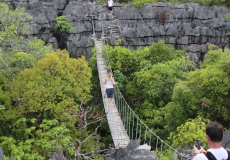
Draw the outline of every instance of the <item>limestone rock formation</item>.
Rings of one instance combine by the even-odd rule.
[[[226,131],[225,130],[222,142],[222,146],[225,148],[229,148],[230,150],[230,129]]]
[[[207,51],[207,44],[215,44],[223,48],[229,44],[230,40],[230,22],[224,21],[224,15],[230,12],[230,8],[219,6],[201,6],[200,4],[196,3],[177,4],[173,5],[169,3],[158,3],[145,5],[142,9],[138,10],[133,6],[127,6],[115,3],[113,15],[108,14],[106,5],[98,5],[95,1],[85,0],[51,0],[48,2],[44,0],[3,0],[14,8],[20,6],[25,7],[28,13],[34,17],[31,23],[33,27],[33,31],[31,31],[31,35],[36,36],[46,41],[46,43],[53,44],[55,48],[65,48],[70,52],[72,57],[77,57],[84,55],[88,60],[92,55],[91,50],[94,45],[93,36],[94,34],[97,38],[101,38],[103,30],[106,42],[112,45],[116,45],[116,39],[122,39],[121,45],[132,49],[136,49],[143,46],[147,46],[155,42],[163,40],[167,43],[172,45],[177,49],[187,49],[187,54],[194,62],[198,63],[203,60],[204,56]],[[60,35],[54,28],[55,23],[54,19],[61,15],[66,16],[68,20],[74,23],[74,30],[70,33]]]
[[[0,147],[0,159],[3,160],[4,159],[4,155],[2,147]]]
[[[158,159],[154,153],[154,151],[151,151],[147,149],[140,148],[140,142],[136,140],[132,140],[127,146],[126,148],[111,149],[106,153],[105,160],[151,160],[156,160]]]
[[[58,153],[54,153],[49,159],[50,160],[68,160],[66,158]]]

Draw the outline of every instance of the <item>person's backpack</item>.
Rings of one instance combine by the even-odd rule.
[[[210,152],[209,151],[203,154],[205,154],[205,155],[208,159],[209,160],[217,160],[214,155]],[[230,160],[230,151],[228,150],[226,150],[228,154],[228,156],[227,160]]]

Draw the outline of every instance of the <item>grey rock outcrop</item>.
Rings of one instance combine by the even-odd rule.
[[[0,160],[3,160],[4,159],[4,155],[2,147],[0,147]]]
[[[68,160],[66,158],[58,153],[54,153],[49,159],[50,160]]]
[[[51,0],[48,2],[44,0],[4,0],[14,8],[20,6],[25,7],[28,13],[34,17],[31,23],[33,27],[31,34],[45,40],[46,43],[53,44],[55,48],[65,48],[70,52],[72,57],[77,57],[84,55],[88,60],[92,55],[91,50],[94,45],[94,41],[92,39],[93,29],[97,38],[101,38],[103,29],[106,42],[112,45],[116,45],[116,39],[122,39],[121,45],[132,49],[136,49],[143,46],[147,46],[155,42],[163,40],[168,44],[172,45],[177,49],[187,49],[187,54],[194,62],[198,63],[204,59],[208,44],[215,44],[223,48],[229,45],[230,39],[230,22],[225,21],[224,18],[225,14],[230,13],[230,8],[218,6],[201,6],[200,4],[196,3],[177,4],[173,5],[169,3],[158,3],[145,5],[142,9],[138,10],[133,6],[125,6],[115,2],[113,16],[107,13],[106,5],[98,5],[95,1],[85,0]],[[74,26],[74,30],[70,33],[61,35],[56,32],[54,28],[55,22],[55,18],[61,15],[66,16],[69,21],[73,22]]]
[[[140,142],[136,140],[132,140],[127,146],[126,148],[110,149],[112,150],[107,151],[105,158],[105,160],[151,160],[158,160],[155,154],[154,155],[154,151],[150,151],[147,149],[139,149],[140,145]]]
[[[229,130],[224,132],[224,134],[222,142],[222,146],[225,148],[229,148],[230,150],[230,128]]]

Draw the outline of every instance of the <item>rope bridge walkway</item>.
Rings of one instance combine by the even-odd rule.
[[[104,62],[104,60],[101,53],[101,49],[103,44],[101,41],[95,41],[95,46],[96,44],[97,52],[100,54],[97,54],[97,63],[99,75],[101,90],[103,96],[103,100],[105,109],[106,115],[109,125],[113,140],[116,147],[126,147],[130,140],[124,127],[122,121],[120,117],[114,101],[109,106],[105,91],[106,89],[103,83],[107,76],[107,68]]]
[[[150,129],[134,112],[127,103],[120,91],[117,85],[114,90],[114,97],[111,105],[109,106],[105,91],[106,90],[105,86],[103,82],[106,78],[108,73],[106,69],[111,69],[111,68],[107,51],[105,46],[105,51],[102,52],[102,48],[104,44],[106,44],[103,30],[104,29],[102,25],[102,33],[101,40],[99,40],[95,37],[95,33],[93,34],[97,53],[97,62],[98,72],[100,83],[102,96],[105,110],[113,141],[116,148],[123,147],[125,148],[131,140],[140,140],[140,144],[146,144],[150,146],[152,150],[155,150],[159,159],[163,157],[163,150],[168,150],[167,154],[165,155],[169,159],[175,160],[180,159],[186,160],[192,158],[185,155],[186,154],[181,153],[165,142]],[[117,28],[109,26],[106,28],[108,31],[108,27],[113,33]],[[116,38],[118,34],[116,31]]]

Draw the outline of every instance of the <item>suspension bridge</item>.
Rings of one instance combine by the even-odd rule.
[[[134,112],[130,107],[122,95],[118,87],[115,85],[114,92],[113,102],[109,106],[105,91],[106,90],[105,86],[103,82],[106,78],[108,74],[107,70],[109,69],[112,70],[109,61],[107,50],[102,51],[102,47],[106,45],[105,38],[109,32],[110,36],[119,37],[118,27],[112,23],[116,20],[112,19],[110,25],[106,25],[106,28],[102,26],[102,34],[100,39],[95,37],[95,32],[93,33],[93,37],[95,44],[97,56],[97,61],[98,73],[100,82],[101,90],[104,106],[105,111],[115,148],[121,147],[125,148],[131,140],[139,140],[142,144],[146,144],[151,146],[151,150],[158,152],[158,159],[162,159],[163,150],[166,149],[168,154],[169,159],[177,160],[178,159],[182,159],[184,160],[191,159],[191,157],[187,157],[185,154],[181,153],[168,144],[164,141],[149,128]],[[103,19],[101,18],[98,20],[103,21]],[[100,22],[102,24],[105,22]]]

